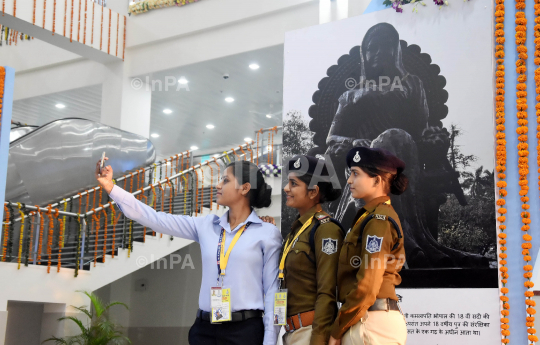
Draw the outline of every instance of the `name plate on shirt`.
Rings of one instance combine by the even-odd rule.
[[[283,289],[276,293],[275,292],[274,305],[274,325],[287,325],[286,319],[287,315],[287,289]]]
[[[231,301],[231,295],[230,288],[212,287],[210,292],[211,302],[211,323],[218,323],[227,321],[231,321],[231,309],[230,305]]]

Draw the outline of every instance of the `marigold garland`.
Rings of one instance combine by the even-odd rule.
[[[92,19],[91,24],[92,22],[91,29],[91,44],[93,47],[94,30],[94,20],[95,8],[95,4],[96,3],[92,2]]]
[[[102,46],[103,30],[103,22],[104,12],[104,8],[105,7],[101,6],[101,21],[100,38],[100,50],[102,50]]]
[[[161,212],[165,212],[164,207],[164,203],[165,191],[161,183],[161,181],[158,181],[158,184],[161,191],[161,196],[160,200],[161,204]],[[161,234],[160,232],[160,238],[164,237],[163,236],[162,232]]]
[[[83,30],[83,44],[86,44],[86,33],[87,15],[87,6],[88,2],[89,1],[85,0],[84,21]]]
[[[93,266],[96,267],[97,254],[98,248],[99,228],[99,223],[100,221],[95,211],[95,209],[92,209],[93,214],[92,215],[93,222],[94,226],[95,235],[94,242],[94,253]]]
[[[119,214],[118,220],[115,215],[115,209],[113,204],[112,203],[110,207],[111,209],[111,224],[113,227],[112,247],[112,258],[114,258],[115,253],[116,249],[115,247],[116,229],[116,225],[120,216]]]
[[[192,167],[193,171],[194,172],[196,177],[195,186],[195,204],[194,202],[195,208],[195,216],[197,216],[198,212],[198,180],[198,174],[194,167]]]
[[[45,28],[46,11],[46,0],[44,0],[43,13],[43,28]]]
[[[203,211],[204,205],[204,171],[201,167],[200,172],[201,170],[201,212]],[[198,188],[198,183],[197,185],[197,190]]]
[[[127,19],[125,15],[124,18],[124,26],[123,43],[123,53],[122,58],[124,61],[125,54],[126,38],[126,29]]]
[[[116,51],[115,56],[118,57],[118,51],[119,35],[119,13],[117,13],[117,25],[116,42]]]
[[[37,257],[37,264],[40,265],[41,263],[41,257],[43,240],[44,224],[44,217],[40,212],[40,207],[36,205],[37,211],[38,212],[40,221],[39,228],[38,250]]]
[[[82,225],[80,219],[80,217],[77,217],[78,231],[77,251],[76,260],[75,270],[74,277],[77,277],[80,265],[80,257],[82,241]]]
[[[103,254],[103,263],[105,263],[105,261],[107,250],[107,236],[108,222],[108,218],[107,211],[108,210],[104,209],[102,211],[104,215],[104,235]]]
[[[21,219],[21,226],[19,236],[19,241],[18,256],[17,261],[18,265],[18,269],[20,269],[21,263],[23,245],[24,231],[24,227],[25,215],[23,211],[23,207],[21,203],[17,203],[18,205],[20,215]]]
[[[504,344],[510,343],[508,337],[510,335],[508,315],[510,306],[508,300],[502,301],[503,299],[507,299],[508,289],[506,286],[509,276],[507,272],[506,261],[507,256],[506,251],[506,234],[505,215],[507,211],[504,207],[506,203],[505,198],[507,194],[506,188],[507,184],[505,181],[506,164],[507,156],[506,150],[505,119],[505,98],[504,46],[505,40],[504,25],[505,13],[504,0],[496,0],[496,9],[495,13],[496,21],[496,32],[495,30],[496,42],[495,57],[497,58],[496,85],[496,120],[497,126],[496,141],[497,145],[496,150],[496,158],[497,164],[496,168],[498,180],[497,184],[499,197],[496,203],[498,207],[497,212],[499,215],[497,219],[499,223],[499,261],[501,275],[501,299],[502,303],[501,316],[501,331],[502,337],[501,342]]]
[[[244,157],[245,158],[242,160],[247,160],[247,156],[244,150],[243,149],[242,145],[239,145],[239,147]]]
[[[4,230],[3,239],[4,239],[3,243],[2,262],[6,261],[7,244],[8,236],[8,232],[10,220],[10,213],[8,208],[5,204],[4,207],[4,212],[6,216],[5,224],[4,225]]]
[[[157,206],[157,195],[155,190],[154,185],[151,185],[151,189],[153,194],[153,200],[150,202],[152,203],[151,208],[152,206],[155,210]],[[155,236],[155,232],[152,228],[152,236]]]
[[[50,273],[51,262],[52,258],[52,244],[54,227],[54,223],[52,215],[52,206],[48,204],[48,209],[46,213],[47,216],[49,220],[48,228],[47,251],[48,256],[47,267],[47,273]]]
[[[73,10],[74,0],[72,0],[71,3],[71,14],[70,18],[71,22],[70,27],[70,42],[72,42],[72,38],[73,24]]]
[[[55,211],[55,215],[54,215],[57,220],[59,224],[59,251],[58,255],[57,272],[60,272],[61,264],[61,255],[63,246],[64,236],[64,230],[65,219],[60,218],[59,215],[59,211],[57,208]]]
[[[517,100],[516,100],[518,124],[517,131],[519,144],[518,145],[518,164],[520,193],[523,212],[521,212],[521,218],[523,225],[521,229],[525,234],[523,235],[522,254],[526,263],[523,268],[525,272],[524,276],[527,280],[524,284],[528,291],[534,284],[528,276],[532,269],[532,265],[529,265],[530,258],[529,254],[529,250],[532,246],[530,242],[532,238],[528,233],[530,229],[530,217],[528,201],[528,179],[529,169],[528,158],[529,154],[528,149],[528,123],[526,82],[527,78],[526,74],[527,70],[526,65],[527,56],[526,39],[527,21],[525,13],[525,0],[516,0],[516,15],[515,13],[516,34],[515,38],[517,47],[518,59],[516,62],[516,71],[518,75],[516,89]],[[535,303],[528,297],[526,297],[527,312],[529,319],[536,312],[530,302]],[[527,331],[529,334],[528,338],[530,342],[535,342],[539,339],[533,334],[537,331],[531,325]]]
[[[52,31],[53,31],[52,35],[56,34],[55,33],[55,27],[56,11],[56,0],[54,0],[53,5],[53,26]]]
[[[213,200],[213,168],[211,166],[210,162],[207,164],[211,171],[210,189],[210,210],[212,210]],[[215,158],[214,159],[215,161]]]
[[[215,157],[213,159],[216,165],[218,170],[217,177],[217,181],[219,181],[220,177],[220,167]],[[219,205],[220,204],[216,203],[217,205],[216,210],[219,210]]]
[[[107,53],[110,54],[110,49],[111,33],[111,21],[112,11],[113,10],[109,9],[109,23],[108,40],[108,44]]]

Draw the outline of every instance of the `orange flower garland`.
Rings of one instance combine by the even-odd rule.
[[[516,31],[516,42],[518,55],[518,59],[516,63],[516,71],[518,75],[516,88],[517,102],[516,100],[517,109],[518,127],[516,131],[518,135],[518,154],[519,184],[521,189],[519,193],[521,197],[522,205],[521,219],[523,224],[521,228],[524,233],[523,238],[524,242],[522,246],[525,264],[523,268],[525,272],[524,276],[527,280],[524,284],[527,289],[526,294],[527,329],[529,341],[535,342],[539,339],[534,335],[536,331],[534,327],[535,302],[527,294],[534,285],[531,280],[533,267],[528,263],[532,260],[529,254],[529,249],[533,248],[530,242],[532,238],[528,233],[531,224],[528,201],[528,189],[529,189],[527,177],[529,173],[528,153],[528,125],[526,81],[527,80],[526,71],[527,49],[525,45],[526,41],[526,30],[527,20],[525,16],[525,0],[516,0],[516,13],[515,17]]]
[[[35,26],[35,20],[36,4],[36,0],[34,0],[33,13],[33,23]],[[5,0],[4,1],[5,3]],[[65,34],[64,35],[65,37]]]
[[[44,217],[41,213],[40,215],[40,207],[36,205],[37,211],[40,217],[40,229],[38,243],[37,263],[39,266],[41,263],[41,257],[43,240],[44,224]]]
[[[17,261],[18,263],[18,269],[20,269],[22,253],[23,246],[24,230],[25,215],[23,211],[22,210],[22,205],[18,202],[19,211],[21,218],[21,224],[19,236],[19,248]]]
[[[150,206],[154,208],[155,210],[157,206],[157,195],[155,189],[153,185],[151,185],[151,189],[153,194],[153,205]],[[155,232],[153,229],[152,234],[152,236],[155,236]]]
[[[67,9],[67,0],[65,0],[64,15],[64,21],[63,32],[63,36],[66,36],[66,27]],[[35,0],[34,1],[34,25],[35,23]]]
[[[502,304],[501,316],[501,321],[502,343],[507,344],[510,340],[506,337],[510,334],[509,327],[508,310],[510,306],[507,299],[508,288],[506,286],[508,276],[506,264],[506,235],[505,215],[507,210],[504,207],[506,202],[505,198],[507,194],[506,188],[507,184],[505,181],[506,161],[505,118],[505,114],[504,109],[505,105],[504,86],[505,88],[504,55],[504,18],[505,14],[504,9],[504,0],[496,0],[496,30],[495,32],[497,45],[495,55],[497,59],[496,84],[496,116],[497,128],[496,141],[497,145],[496,150],[496,155],[498,179],[497,185],[499,198],[496,203],[498,207],[497,211],[499,215],[497,219],[499,222],[499,251],[501,279],[501,300],[505,299]]]
[[[144,194],[144,189],[142,188],[140,190],[141,192],[141,196],[140,198],[141,202],[143,197],[145,201],[144,203],[147,204],[148,202],[147,198]],[[143,243],[145,242],[146,232],[146,228],[144,225],[143,230]],[[113,239],[113,250],[114,248],[114,237]]]
[[[72,38],[73,22],[73,8],[74,0],[72,0],[71,3],[71,14],[70,21],[71,19],[70,32],[70,42],[72,42]]]
[[[81,42],[80,41],[80,34],[81,10],[81,0],[79,0],[78,12],[78,22],[77,37],[77,41]]]
[[[85,5],[84,18],[83,33],[84,31],[83,38],[83,44],[86,44],[86,33],[87,15],[87,6],[88,2],[89,1],[85,0]]]
[[[92,2],[92,15],[91,28],[92,26],[91,33],[91,45],[93,45],[94,31],[94,20],[95,8],[95,4],[96,3]]]
[[[4,239],[3,246],[3,250],[2,261],[5,262],[5,260],[7,252],[7,247],[8,235],[9,227],[8,223],[10,222],[10,214],[9,210],[6,205],[4,205],[4,209],[6,216],[6,222],[4,226],[4,233],[3,237]]]
[[[53,26],[52,31],[53,31],[52,35],[56,34],[55,33],[55,26],[56,10],[56,0],[54,0],[53,5]]]
[[[165,212],[164,207],[164,203],[165,191],[160,181],[158,181],[159,187],[161,191],[161,212]],[[162,232],[160,235],[160,238],[164,237],[163,236]]]
[[[210,210],[212,210],[213,202],[213,168],[212,168],[210,163],[208,163],[208,165],[211,171],[210,191]]]
[[[107,51],[109,55],[110,53],[110,49],[111,33],[111,18],[112,12],[110,8],[109,10],[109,26],[108,43],[108,47]]]
[[[46,0],[44,0],[43,13],[43,28],[45,28],[46,11]]]
[[[62,243],[63,241],[63,222],[62,218],[59,217],[59,210],[55,208],[55,212],[54,216],[59,224],[59,243]],[[60,244],[59,248],[58,259],[57,268],[57,272],[61,271],[60,270],[61,264],[61,257],[62,247]]]
[[[99,226],[100,220],[95,211],[95,209],[92,209],[93,213],[92,216],[94,224],[95,235],[94,244],[94,255],[93,266],[96,267],[97,254],[98,248],[99,228]]]
[[[125,52],[126,40],[126,28],[127,20],[125,15],[124,17],[124,27],[123,44],[123,53],[122,57],[124,61]]]
[[[204,172],[202,168],[201,166],[201,168],[201,202],[201,212],[202,212],[204,205]],[[197,187],[198,189],[198,184]]]
[[[108,221],[106,209],[103,209],[102,211],[104,215],[104,235],[103,254],[103,263],[105,263],[105,261],[107,250],[107,235]],[[114,251],[114,248],[113,249]]]
[[[105,7],[101,6],[101,22],[100,39],[100,50],[102,50],[103,27],[103,20],[104,12],[104,8]]]
[[[116,220],[114,205],[111,204],[110,209],[111,207],[111,224],[113,227],[112,249],[112,258],[114,258],[116,248],[115,250],[116,225],[118,220],[117,218]]]
[[[116,51],[115,56],[118,56],[118,51],[119,35],[119,13],[117,13],[117,25],[116,42]]]
[[[52,256],[52,244],[54,227],[54,223],[52,215],[52,208],[50,204],[46,213],[46,214],[49,219],[48,230],[47,252],[48,256],[47,269],[47,273],[50,273],[51,262]]]
[[[247,156],[244,150],[243,149],[242,145],[239,145],[239,147],[244,157],[244,160],[247,160]]]
[[[192,167],[194,172],[196,176],[195,189],[195,216],[197,216],[198,197],[198,174],[194,167]]]

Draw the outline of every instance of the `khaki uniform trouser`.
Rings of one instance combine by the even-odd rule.
[[[312,325],[308,326],[302,327],[301,328],[290,333],[285,333],[283,336],[283,345],[309,345],[311,337],[312,331]]]
[[[364,317],[357,323],[353,326],[343,335],[341,345],[406,345],[407,330],[404,316],[398,311],[368,311]]]

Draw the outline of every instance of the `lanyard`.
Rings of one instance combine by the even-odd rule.
[[[279,274],[278,278],[281,280],[285,279],[284,278],[284,274],[285,260],[292,246],[295,241],[304,231],[312,222],[313,218],[313,215],[310,219],[305,222],[305,223],[292,240],[290,243],[288,239],[284,247],[284,249],[281,260],[279,266]]]
[[[369,214],[367,211],[356,221],[354,226],[358,225],[361,221],[365,219]],[[391,200],[388,200],[383,203],[384,204],[389,205],[391,204]]]
[[[225,275],[229,257],[232,250],[239,238],[242,234],[251,224],[251,222],[246,223],[236,234],[233,239],[226,253],[224,251],[226,234],[224,229],[222,227],[220,235],[217,250],[217,255],[218,277],[218,283],[219,281],[219,277],[223,278]]]

